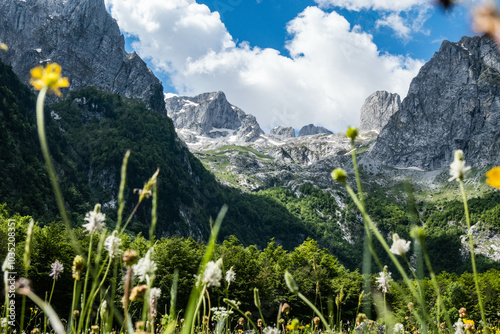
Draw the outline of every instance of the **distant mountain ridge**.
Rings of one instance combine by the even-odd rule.
[[[63,75],[69,78],[71,90],[77,90],[90,86],[94,86],[104,91],[142,100],[152,109],[164,113],[163,88],[161,83],[147,67],[144,61],[134,52],[129,54],[125,50],[123,37],[116,22],[106,11],[104,0],[0,0],[0,40],[8,45],[8,52],[0,52],[0,60],[10,65],[23,82],[28,84],[30,76],[30,69],[41,63],[56,62],[60,64],[63,70]]]

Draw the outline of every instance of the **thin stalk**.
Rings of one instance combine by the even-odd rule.
[[[110,268],[112,262],[110,258],[107,266],[105,274],[104,274],[100,283],[98,287],[90,293],[91,297],[89,298],[87,302],[87,306],[89,310],[87,313],[85,328],[89,328],[88,327],[90,320],[91,311],[93,302],[94,301],[104,282],[106,278]],[[99,277],[101,272],[99,272],[98,276],[95,278]],[[101,270],[103,269],[102,267]]]
[[[128,162],[128,160],[130,156],[131,151],[127,150],[124,156],[121,169],[121,179],[119,188],[118,199],[119,206],[118,210],[118,214],[116,227],[115,229],[119,231],[122,220],[123,213],[125,205],[124,198],[124,193],[126,181],[126,174]]]
[[[46,166],[55,196],[57,205],[63,221],[66,226],[66,229],[70,236],[73,246],[78,253],[82,252],[78,242],[71,227],[71,225],[65,209],[64,200],[59,186],[58,179],[53,166],[51,159],[46,137],[44,115],[44,103],[48,88],[49,87],[43,87],[40,91],[37,98],[36,107],[37,129],[41,147]]]
[[[85,318],[86,310],[86,298],[87,288],[90,270],[91,260],[93,241],[93,236],[91,233],[90,237],[89,252],[88,251],[87,264],[86,273],[82,298],[82,308],[80,316],[80,318],[78,326],[78,332],[81,332],[83,324],[83,322],[86,317]]]
[[[458,179],[463,200],[467,226],[468,230],[470,250],[471,252],[471,259],[473,271],[475,286],[478,299],[478,303],[480,308],[481,317],[486,334],[488,334],[489,330],[486,320],[484,307],[481,295],[478,276],[476,266],[474,248],[474,244],[471,232],[471,225],[469,212],[468,207],[467,199],[463,182],[462,180]]]
[[[375,225],[371,219],[366,213],[364,207],[360,202],[356,195],[350,186],[346,184],[346,188],[349,194],[359,209],[362,213],[373,232],[391,259],[403,278],[409,289],[413,295],[416,299],[420,300],[420,295],[415,289],[407,275],[404,269],[399,262],[396,257],[390,250],[390,248],[384,238]],[[423,323],[417,314],[416,316],[421,323]]]
[[[53,294],[55,286],[55,279],[53,279],[53,283],[51,291],[49,298],[48,304],[51,304],[51,301]],[[46,313],[45,315],[44,313],[44,328],[43,333],[46,333],[47,317]],[[46,296],[45,297],[46,299]]]
[[[324,325],[327,331],[327,333],[331,333],[331,329],[328,323],[325,319],[320,311],[307,299],[304,295],[299,292],[298,293],[298,297],[302,299],[320,318]]]

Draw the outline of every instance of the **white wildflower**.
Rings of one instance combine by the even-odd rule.
[[[387,272],[387,266],[384,266],[384,267],[383,271],[379,273],[379,275],[376,279],[376,281],[378,284],[382,292],[386,293],[389,291],[390,287],[389,283],[392,281],[393,281],[391,277],[391,273]]]
[[[51,264],[51,268],[52,270],[49,276],[52,276],[54,280],[57,280],[59,276],[63,271],[63,265],[57,258],[54,263]]]
[[[154,300],[158,301],[161,295],[161,290],[162,289],[154,287],[156,288],[151,288],[150,293],[150,300]]]
[[[232,266],[226,273],[225,279],[227,282],[229,284],[234,281],[235,281],[236,277],[236,275],[234,271]]]
[[[263,334],[279,334],[280,332],[277,328],[273,327],[265,327],[263,330]]]
[[[213,314],[212,319],[212,321],[218,322],[220,321],[224,321],[229,315],[233,314],[233,311],[232,310],[228,310],[224,307],[212,307],[211,310]]]
[[[393,236],[393,243],[390,249],[390,250],[393,254],[402,256],[403,255],[409,250],[411,241],[407,241],[404,239],[399,238],[398,234],[394,233]]]
[[[404,332],[404,325],[400,323],[396,323],[394,327],[394,333],[399,334],[405,333]]]
[[[101,213],[100,210],[100,204],[96,204],[94,211],[91,211],[87,213],[84,219],[84,220],[88,222],[88,223],[83,225],[84,228],[91,234],[97,232],[101,229],[105,227],[104,221],[105,219],[105,214]]]
[[[120,248],[122,241],[119,237],[116,236],[117,232],[118,231],[114,231],[112,235],[108,236],[104,242],[104,246],[107,251],[108,251],[110,258],[113,258],[122,254],[123,252]]]
[[[148,281],[154,278],[157,267],[156,263],[152,259],[153,248],[150,248],[144,257],[139,260],[137,264],[133,265],[133,272],[138,276],[140,281],[144,281],[144,280]]]
[[[2,318],[1,321],[1,328],[3,328],[7,327],[8,321],[8,319],[6,318]]]
[[[213,286],[219,287],[222,276],[222,272],[221,268],[222,264],[222,258],[221,258],[215,262],[211,261],[206,264],[205,270],[203,274],[202,283],[207,285],[206,286],[208,287]]]
[[[450,172],[451,178],[447,181],[451,181],[455,179],[458,181],[459,180],[463,180],[466,172],[471,168],[470,166],[466,167],[465,166],[465,161],[463,155],[463,151],[461,150],[456,150],[454,153],[454,160],[450,165]]]

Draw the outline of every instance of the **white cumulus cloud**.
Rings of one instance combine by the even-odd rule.
[[[400,0],[396,1],[392,0],[314,0],[319,6],[321,8],[328,8],[337,7],[344,8],[350,10],[359,11],[365,9],[381,10],[390,11],[402,11],[409,10],[416,6],[427,5],[428,0]]]
[[[324,126],[334,131],[345,131],[348,125],[358,125],[360,109],[366,97],[377,90],[385,90],[405,96],[412,78],[417,74],[423,62],[404,56],[397,56],[381,53],[373,42],[371,35],[364,32],[357,26],[352,27],[347,20],[336,12],[327,12],[317,7],[308,7],[287,25],[289,40],[285,46],[289,52],[289,57],[281,55],[277,50],[252,46],[247,43],[236,44],[216,13],[211,12],[206,6],[197,4],[194,0],[106,0],[112,15],[118,22],[122,30],[137,37],[134,47],[142,57],[150,58],[155,66],[169,75],[179,94],[192,95],[210,91],[221,90],[225,92],[229,102],[256,116],[258,121],[266,132],[276,125],[292,126],[298,129],[304,125],[311,123]]]

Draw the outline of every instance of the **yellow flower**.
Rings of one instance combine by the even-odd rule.
[[[65,87],[69,87],[69,80],[65,77],[61,77],[61,67],[56,63],[49,63],[45,68],[40,65],[36,67],[31,70],[31,76],[30,82],[36,90],[40,90],[44,88],[47,88],[54,92],[56,95],[60,96],[62,95],[58,88]]]
[[[486,173],[487,181],[486,179],[486,183],[489,185],[496,188],[500,188],[500,167],[495,167]]]
[[[7,51],[8,50],[8,46],[5,44],[0,42],[0,49],[4,51]]]

